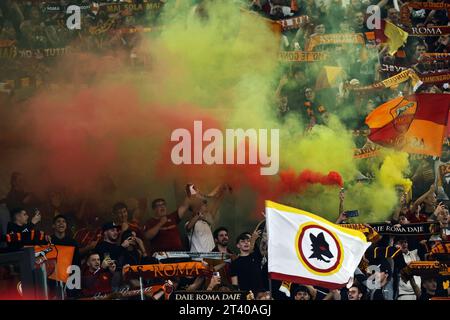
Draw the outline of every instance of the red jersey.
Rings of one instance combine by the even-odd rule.
[[[112,292],[112,288],[111,284],[112,274],[108,271],[102,269],[95,273],[91,272],[88,268],[83,274],[82,279],[82,295],[88,297],[93,296],[99,293],[104,294]]]
[[[180,219],[177,210],[167,216],[167,221],[160,229],[158,233],[150,242],[151,249],[151,253],[163,251],[180,251],[184,250],[181,240],[179,231],[177,226],[181,220]],[[155,218],[151,218],[145,225],[144,230],[145,231],[150,229],[159,223],[159,219]]]
[[[418,218],[414,213],[408,213],[407,216],[408,221],[411,223],[416,223],[427,222],[428,218],[427,215],[423,214],[424,213],[419,213],[419,214]]]

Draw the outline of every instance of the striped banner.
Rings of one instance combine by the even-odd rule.
[[[422,75],[420,76],[421,82],[422,80],[424,84],[433,84],[450,82],[450,73],[448,72],[439,72],[441,73],[437,73],[430,75]]]
[[[378,156],[379,152],[382,148],[379,146],[369,142],[364,146],[362,148],[358,148],[354,150],[354,156],[352,156],[356,159],[362,159],[374,157]]]
[[[306,47],[306,51],[313,51],[315,47],[319,45],[334,44],[365,44],[364,36],[360,33],[350,33],[348,34],[324,34],[312,36],[308,42]]]

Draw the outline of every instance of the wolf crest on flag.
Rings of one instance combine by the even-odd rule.
[[[362,232],[341,227],[309,212],[279,204],[271,201],[266,201],[266,214],[268,233],[268,270],[271,278],[307,285],[319,285],[331,289],[341,288],[347,284],[355,271],[366,249],[371,245]]]
[[[444,94],[432,94],[422,93],[406,97],[398,97],[383,104],[378,107],[369,114],[366,119],[366,123],[370,128],[371,131],[369,137],[371,141],[383,146],[390,147],[394,147],[407,152],[412,153],[440,156],[442,152],[442,141],[444,140],[447,123],[450,104],[448,96]]]

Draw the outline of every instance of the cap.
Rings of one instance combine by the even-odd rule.
[[[102,228],[102,232],[112,229],[116,228],[119,229],[120,229],[120,226],[115,224],[114,222],[108,222],[104,224],[103,224]]]

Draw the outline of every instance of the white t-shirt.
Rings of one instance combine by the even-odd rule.
[[[401,295],[413,295],[415,294],[411,284],[410,281],[404,282],[400,277],[398,287],[398,294]],[[403,256],[406,264],[408,264],[411,262],[416,261],[420,261],[420,258],[417,252],[416,248],[415,250],[409,251],[405,255],[403,252]],[[420,276],[414,276],[414,279],[416,283],[419,288],[421,287],[421,280]]]
[[[192,252],[211,252],[215,245],[211,228],[208,222],[200,218],[195,224],[191,231],[187,231],[188,240],[189,238],[190,250]],[[185,223],[185,229],[186,227],[189,222]]]

